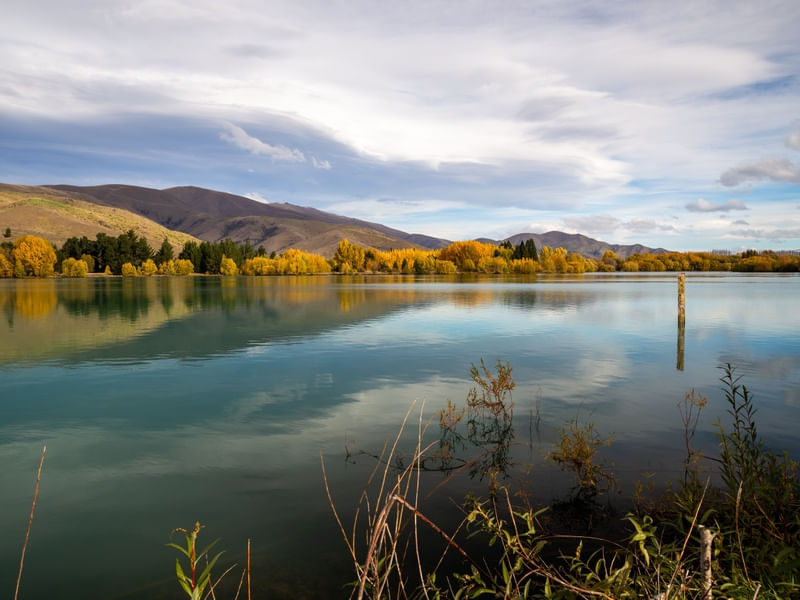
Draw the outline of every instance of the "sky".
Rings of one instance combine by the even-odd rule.
[[[453,240],[555,230],[582,234],[613,243],[637,243],[676,250],[800,249],[800,3],[796,0],[727,1],[433,0],[419,1],[305,0],[3,0],[0,53],[0,182],[22,184],[128,184],[159,188],[194,185],[243,195],[266,202],[289,202]]]

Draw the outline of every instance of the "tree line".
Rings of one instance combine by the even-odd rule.
[[[91,273],[129,276],[152,275],[187,275],[193,273],[233,275],[267,275],[336,273],[399,273],[403,274],[500,273],[530,274],[554,273],[680,271],[800,272],[800,256],[753,250],[727,255],[702,252],[671,252],[659,254],[635,254],[623,259],[608,249],[599,260],[586,257],[563,248],[537,247],[532,239],[514,245],[507,240],[498,245],[476,241],[456,241],[441,249],[431,250],[407,248],[384,251],[357,245],[344,238],[331,258],[294,249],[268,254],[263,246],[253,247],[248,241],[240,244],[228,239],[217,242],[187,242],[176,256],[175,249],[166,238],[156,251],[144,239],[131,230],[116,237],[99,232],[93,240],[85,236],[68,238],[59,249],[42,238],[30,235],[22,236],[13,243],[7,241],[0,243],[0,277],[45,277],[58,273],[70,277],[81,277]],[[11,237],[8,229],[3,236]]]

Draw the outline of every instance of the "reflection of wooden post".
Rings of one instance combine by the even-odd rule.
[[[676,366],[677,370],[684,371],[685,325],[685,274],[681,273],[678,277],[678,330],[677,353],[677,359]]]

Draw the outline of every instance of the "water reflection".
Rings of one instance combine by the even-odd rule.
[[[690,319],[683,329],[684,371],[676,370],[675,277],[586,277],[582,279],[355,277],[94,279],[0,282],[0,404],[2,408],[0,494],[0,530],[9,533],[0,545],[0,587],[9,589],[30,505],[30,481],[43,441],[48,443],[48,458],[30,560],[29,600],[57,595],[65,582],[88,598],[152,598],[173,595],[169,553],[158,554],[169,530],[200,519],[232,554],[252,537],[261,585],[274,573],[290,572],[293,561],[333,565],[332,573],[350,574],[321,486],[318,459],[323,452],[339,507],[354,506],[375,461],[345,464],[345,446],[379,450],[396,432],[412,400],[424,402],[426,419],[453,402],[462,404],[470,387],[469,365],[509,360],[514,371],[515,432],[518,444],[533,436],[525,418],[535,410],[541,426],[526,446],[500,444],[500,460],[531,464],[536,494],[545,501],[558,480],[543,472],[543,457],[564,423],[579,416],[618,441],[610,448],[619,478],[630,484],[642,470],[668,469],[674,455],[680,467],[682,437],[676,404],[692,387],[709,398],[708,422],[700,425],[698,438],[714,445],[712,419],[724,415],[715,368],[721,361],[738,364],[758,402],[759,429],[770,441],[797,440],[800,375],[800,315],[794,310],[800,279],[776,279],[691,278]],[[474,419],[473,440],[487,442],[512,439],[502,419]],[[316,597],[338,597],[342,578],[315,587]],[[261,597],[291,597],[294,590],[265,590]],[[454,512],[448,499],[430,511]],[[101,575],[85,565],[105,565]],[[120,560],[108,565],[111,552]]]
[[[204,277],[190,278],[100,278],[3,282],[0,286],[0,306],[5,316],[3,336],[11,342],[0,347],[0,364],[12,364],[18,361],[51,359],[74,360],[147,360],[154,342],[139,339],[145,335],[161,338],[155,343],[171,355],[189,358],[208,357],[282,339],[316,335],[334,328],[384,317],[394,312],[433,304],[475,309],[500,305],[527,311],[572,311],[598,300],[598,296],[566,283],[562,289],[535,289],[523,283],[417,282],[411,277],[396,276],[377,279],[305,277],[269,278]]]

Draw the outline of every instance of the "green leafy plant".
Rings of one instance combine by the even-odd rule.
[[[185,571],[181,564],[181,560],[176,557],[176,575],[178,583],[191,600],[201,600],[204,591],[211,581],[211,570],[224,551],[217,553],[213,558],[209,559],[209,552],[220,539],[214,541],[203,549],[198,551],[196,546],[199,533],[203,526],[197,521],[191,531],[181,528],[176,528],[172,533],[180,532],[185,537],[185,547],[170,541],[167,546],[174,548],[184,555],[188,561],[188,569]]]
[[[730,364],[725,364],[721,378],[732,426],[728,431],[718,422],[720,449],[720,473],[724,486],[724,510],[719,510],[723,533],[734,540],[737,552],[729,554],[727,567],[733,574],[731,585],[741,582],[749,589],[758,584],[777,588],[783,593],[800,594],[800,481],[797,462],[791,460],[787,453],[776,453],[768,448],[758,434],[755,419],[756,410],[753,397],[746,386],[740,384],[741,379]]]
[[[573,472],[576,477],[576,494],[579,499],[590,499],[596,497],[598,492],[606,490],[614,485],[615,480],[613,475],[604,461],[599,461],[597,455],[599,448],[610,445],[614,438],[603,438],[596,430],[592,422],[581,426],[576,418],[570,421],[562,429],[555,449],[548,454],[548,458],[556,463],[564,470]]]

